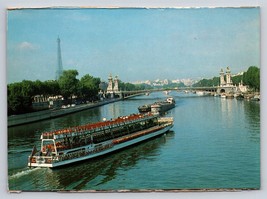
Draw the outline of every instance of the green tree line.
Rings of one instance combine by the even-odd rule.
[[[51,96],[59,95],[60,94],[60,90],[59,85],[57,81],[48,81],[42,82],[38,80],[34,81],[26,80],[21,81],[23,82],[18,82],[9,84],[7,85],[7,89],[8,111],[8,115],[13,114],[18,114],[30,112],[32,111],[31,105],[32,106],[33,97],[36,95]]]
[[[254,66],[250,66],[247,71],[243,73],[243,75],[232,76],[232,81],[234,85],[237,85],[243,81],[243,84],[249,86],[250,89],[256,91],[260,91],[260,70],[258,67]],[[220,78],[218,77],[214,77],[211,79],[203,79],[193,85],[193,87],[205,87],[218,86],[220,83]]]
[[[99,90],[100,78],[96,78],[88,74],[84,76],[79,80],[77,78],[78,74],[78,70],[66,70],[58,80],[50,80],[42,82],[40,80],[32,81],[28,80],[24,80],[21,82],[12,83],[7,85],[8,114],[8,115],[15,114],[20,114],[34,111],[32,108],[33,97],[37,95],[41,95],[45,97],[61,95],[65,98],[64,99],[72,101],[72,96],[76,95],[79,99],[92,100],[97,99],[98,92]]]
[[[151,86],[147,84],[141,83],[143,84],[137,84],[127,83],[129,82],[125,83],[119,80],[119,89],[123,91],[127,91],[140,90],[147,90],[152,89],[152,86]]]
[[[255,66],[251,66],[243,75],[243,80],[244,84],[249,86],[251,88],[256,91],[260,91],[260,70],[259,68]]]
[[[45,97],[55,96],[62,95],[67,103],[72,103],[72,97],[75,96],[81,101],[87,101],[98,100],[98,96],[99,88],[101,82],[100,78],[94,77],[88,74],[84,75],[80,80],[76,78],[79,74],[77,70],[65,70],[58,80],[49,80],[43,82],[39,80],[33,81],[28,80],[24,80],[21,82],[12,83],[7,85],[8,114],[7,115],[28,113],[33,111],[32,104],[35,95],[39,95]],[[133,90],[143,90],[148,89],[148,85],[142,84],[136,85],[129,83],[125,83],[119,80],[119,89],[128,91]]]

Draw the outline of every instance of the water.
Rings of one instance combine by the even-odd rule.
[[[174,117],[175,123],[171,131],[164,135],[119,152],[96,159],[82,162],[57,169],[37,168],[31,169],[27,168],[27,158],[34,144],[40,146],[39,138],[42,132],[77,125],[95,122],[103,119],[104,117],[108,119],[137,112],[138,106],[167,98],[161,93],[153,93],[149,96],[142,96],[119,102],[59,118],[11,128],[8,129],[8,170],[9,190],[16,190],[33,191],[40,190],[45,191],[68,190],[108,190],[129,189],[133,190],[140,189],[173,189],[230,188],[242,189],[253,188],[260,189],[260,102],[242,101],[234,99],[222,99],[218,97],[199,97],[193,94],[173,92],[169,93],[176,99],[176,107],[167,114]]]

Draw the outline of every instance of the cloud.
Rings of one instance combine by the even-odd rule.
[[[17,49],[20,50],[37,50],[39,47],[38,46],[26,41],[24,41],[22,42],[17,45]]]

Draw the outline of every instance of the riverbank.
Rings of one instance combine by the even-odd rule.
[[[121,98],[116,98],[118,99],[111,99],[93,103],[79,105],[63,108],[57,109],[53,109],[41,111],[30,113],[18,115],[13,115],[8,117],[8,127],[10,127],[25,124],[39,121],[49,119],[54,118],[73,113],[89,109],[93,108],[107,104],[116,102],[122,100]]]

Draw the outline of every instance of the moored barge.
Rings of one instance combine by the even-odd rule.
[[[158,115],[154,115],[150,113],[144,114],[135,114],[118,118],[111,120],[64,129],[42,133],[41,138],[41,144],[39,152],[35,146],[34,147],[31,154],[28,159],[28,167],[48,167],[52,168],[61,166],[84,160],[93,158],[113,152],[154,137],[163,134],[172,128],[173,124],[173,117],[159,117]]]
[[[165,100],[166,101],[156,103],[151,105],[151,112],[154,114],[162,114],[175,107],[175,102],[174,98],[170,97]]]
[[[168,98],[164,101],[159,101],[152,104],[143,105],[138,107],[139,112],[142,113],[151,112],[155,114],[162,114],[175,107],[175,102],[174,98],[170,97]]]
[[[146,113],[151,111],[151,104],[144,104],[146,105],[139,106],[138,109],[140,113]]]

